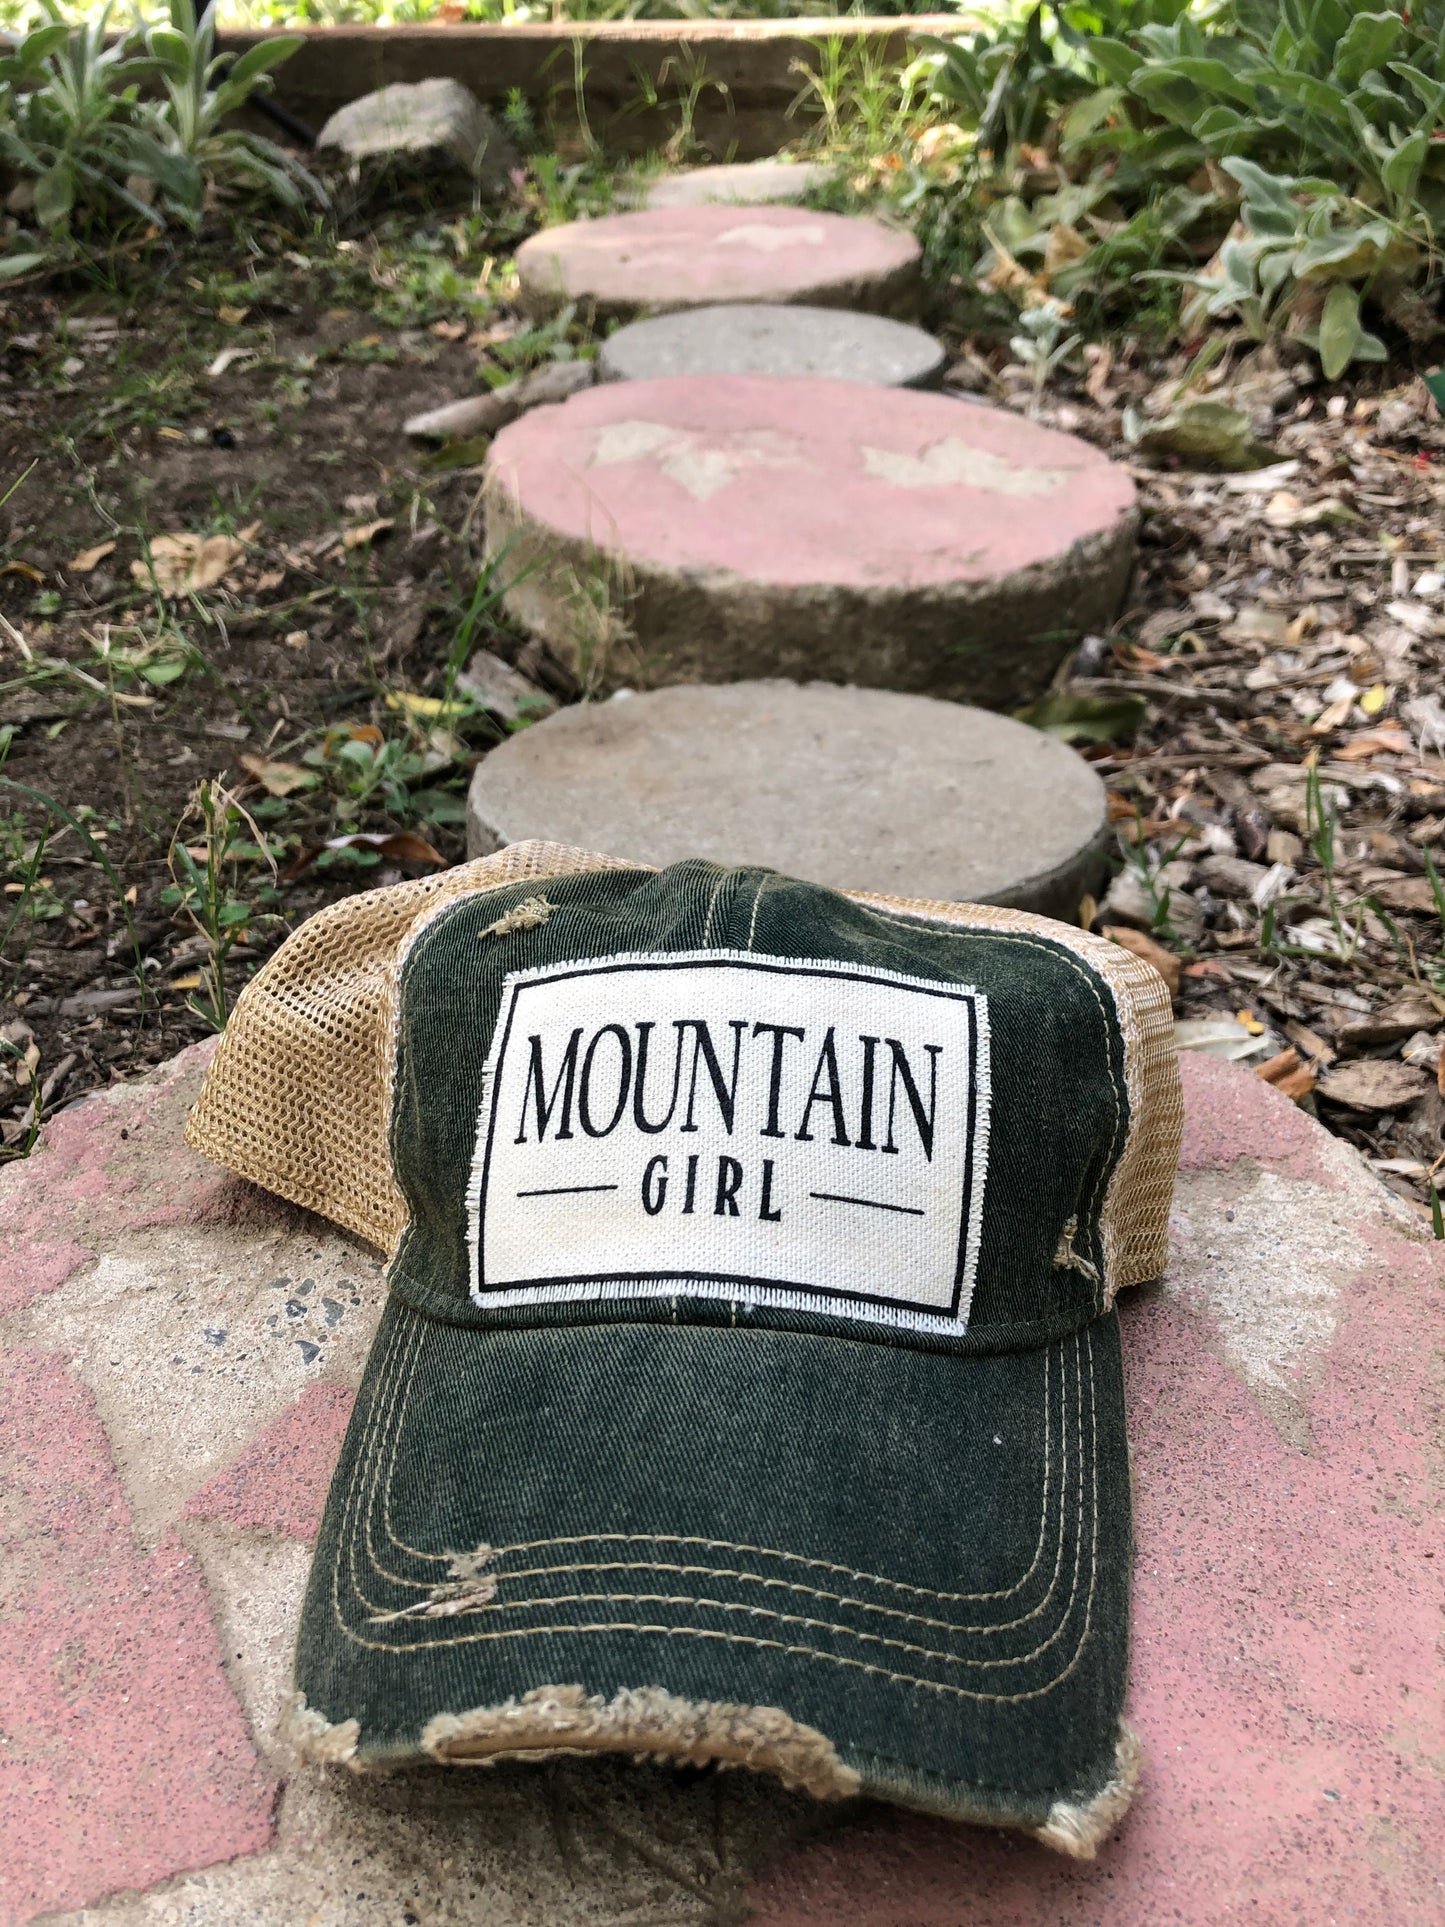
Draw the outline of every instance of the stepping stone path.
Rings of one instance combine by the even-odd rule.
[[[505,741],[478,765],[468,800],[468,851],[478,856],[531,837],[590,848],[660,866],[695,855],[726,864],[758,864],[833,887],[935,899],[1008,904],[1075,921],[1081,896],[1099,885],[1107,821],[1104,788],[1087,763],[1059,742],[1006,717],[928,698],[814,683],[771,682],[684,686],[567,709]]]
[[[944,396],[853,382],[734,375],[601,384],[556,407],[535,410],[497,435],[486,461],[488,551],[507,558],[507,609],[595,682],[715,681],[780,674],[914,690],[1008,708],[1042,692],[1071,636],[1112,620],[1132,566],[1136,513],[1131,479],[1088,444],[999,410],[963,406]]]
[[[199,1045],[147,1079],[89,1097],[55,1117],[31,1159],[0,1169],[0,1477],[5,1495],[6,1611],[0,1622],[0,1920],[84,1927],[394,1927],[401,1921],[505,1920],[512,1927],[593,1927],[600,1921],[753,1919],[762,1927],[900,1927],[958,1921],[963,1894],[970,1927],[1156,1927],[1160,1921],[1255,1927],[1338,1920],[1369,1927],[1438,1921],[1445,1862],[1438,1739],[1445,1685],[1438,1596],[1445,1557],[1434,1362],[1445,1308],[1445,1256],[1346,1146],[1245,1069],[1185,1055],[1186,1132],[1171,1265],[1161,1288],[1122,1295],[1137,1540],[1130,1716],[1145,1746],[1145,1787],[1122,1831],[1091,1866],[1064,1862],[1033,1842],[875,1807],[824,1811],[745,1771],[689,1776],[602,1758],[356,1782],[343,1770],[299,1766],[277,1731],[302,1588],[326,1488],[385,1290],[376,1253],[205,1163],[181,1139],[210,1045]]]
[[[676,208],[716,204],[733,205],[789,204],[799,202],[829,179],[831,170],[821,164],[766,159],[745,163],[723,164],[663,174],[645,186],[638,195],[638,205],[648,208]]]
[[[776,206],[742,208],[707,205],[634,211],[545,229],[524,242],[515,255],[522,303],[533,315],[552,315],[572,303],[584,304],[601,317],[624,317],[725,302],[801,302],[912,317],[920,297],[920,249],[913,237],[876,221]]]
[[[845,379],[891,386],[927,387],[937,383],[947,359],[941,344],[918,327],[878,316],[833,309],[757,304],[698,308],[628,323],[602,344],[597,360],[598,378],[604,381],[649,379],[689,375],[744,374]]]

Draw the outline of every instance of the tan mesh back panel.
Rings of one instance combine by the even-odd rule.
[[[405,1224],[404,1204],[392,1178],[387,1141],[390,1088],[389,1016],[395,964],[415,922],[445,901],[502,885],[630,865],[553,843],[523,842],[432,878],[356,895],[321,910],[295,931],[243,989],[185,1130],[187,1143],[222,1165],[291,1201],[336,1221],[391,1254]]]
[[[525,841],[434,878],[351,897],[314,915],[283,944],[240,995],[186,1129],[187,1143],[237,1173],[352,1230],[391,1254],[404,1227],[405,1209],[391,1174],[387,1140],[393,1045],[391,1020],[398,963],[420,925],[451,900],[499,886],[605,869],[646,867],[553,844]],[[1103,1231],[1109,1292],[1162,1273],[1167,1247],[1167,1218],[1182,1125],[1182,1106],[1168,991],[1152,966],[1108,941],[1016,909],[850,894],[873,909],[972,928],[1039,934],[1071,948],[1113,992],[1124,1040],[1132,1129],[1105,1202]]]
[[[1108,940],[1047,918],[1014,909],[933,901],[893,899],[850,891],[859,902],[965,927],[1039,934],[1071,948],[1112,990],[1123,1035],[1131,1125],[1128,1142],[1112,1177],[1102,1216],[1107,1294],[1110,1301],[1119,1288],[1161,1276],[1167,1259],[1169,1211],[1183,1125],[1183,1106],[1170,996],[1160,974],[1142,959]]]

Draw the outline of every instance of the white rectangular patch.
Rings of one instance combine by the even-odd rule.
[[[986,1171],[989,1086],[987,1002],[976,990],[859,966],[710,951],[583,960],[507,976],[488,1063],[468,1203],[473,1299],[480,1305],[686,1295],[746,1301],[956,1333],[967,1324]]]

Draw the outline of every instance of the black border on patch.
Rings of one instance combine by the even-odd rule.
[[[509,1044],[517,1000],[530,983],[557,983],[575,977],[653,969],[753,969],[773,974],[869,981],[892,988],[964,1003],[967,1009],[969,1057],[965,1156],[958,1249],[953,1294],[946,1308],[911,1305],[895,1297],[737,1274],[647,1270],[642,1272],[585,1273],[557,1279],[516,1279],[489,1284],[484,1277],[485,1210],[497,1109],[489,1091],[488,1135],[476,1190],[476,1252],[473,1302],[503,1299],[507,1292],[548,1290],[562,1297],[578,1285],[640,1283],[664,1280],[710,1287],[702,1296],[717,1296],[716,1288],[731,1285],[857,1303],[957,1320],[969,1255],[968,1241],[972,1210],[978,1094],[978,990],[863,968],[836,968],[824,963],[720,954],[704,957],[660,953],[652,958],[605,959],[552,970],[546,966],[511,983],[504,1023],[499,1013],[500,1042],[494,1055],[498,1073]]]

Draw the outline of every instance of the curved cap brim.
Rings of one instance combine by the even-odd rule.
[[[981,1356],[757,1328],[619,1323],[485,1330],[437,1322],[394,1299],[381,1325],[332,1489],[303,1614],[296,1675],[311,1752],[362,1768],[602,1749],[757,1766],[825,1797],[861,1792],[955,1818],[1025,1827],[1066,1851],[1086,1854],[1127,1804],[1135,1768],[1121,1714],[1127,1670],[1129,1496],[1118,1328],[1113,1313],[1042,1349]]]

